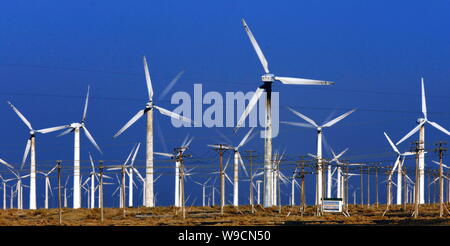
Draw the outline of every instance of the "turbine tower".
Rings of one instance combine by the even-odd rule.
[[[385,131],[384,134],[390,144],[392,148],[397,154],[398,155],[396,160],[394,166],[391,171],[388,180],[391,180],[391,177],[396,169],[397,169],[397,193],[396,204],[401,206],[402,202],[402,171],[403,165],[405,158],[405,156],[408,156],[415,155],[415,152],[408,152],[400,153],[398,149],[394,144]]]
[[[317,154],[315,157],[317,161],[317,176],[316,183],[317,181],[316,201],[316,205],[320,205],[324,194],[322,185],[323,183],[322,176],[323,178],[322,167],[322,142],[323,128],[330,127],[343,119],[355,111],[356,109],[351,110],[342,115],[319,126],[316,122],[306,116],[291,108],[287,108],[292,112],[310,124],[299,123],[297,122],[290,122],[282,121],[281,123],[289,124],[291,125],[317,129]],[[331,197],[331,189],[332,185],[331,174],[331,167],[332,166],[328,165],[327,172],[327,197]]]
[[[148,95],[149,99],[144,109],[142,109],[127,122],[114,136],[115,138],[125,131],[128,128],[132,125],[144,115],[147,114],[146,135],[146,166],[145,189],[145,207],[154,207],[154,200],[153,182],[154,184],[153,175],[154,174],[153,167],[153,108],[158,110],[162,114],[176,119],[185,121],[191,123],[191,120],[187,118],[162,108],[154,104],[153,99],[153,90],[149,71],[146,58],[145,55],[143,58],[144,68],[147,86]]]
[[[424,205],[425,201],[425,189],[424,170],[425,162],[424,164],[425,152],[425,124],[428,123],[435,128],[446,134],[450,136],[450,132],[435,122],[429,121],[427,115],[427,110],[425,93],[424,84],[424,80],[425,79],[421,78],[421,98],[423,118],[417,119],[418,125],[408,133],[400,140],[395,144],[398,145],[415,133],[420,130],[419,137],[419,196],[419,203]]]
[[[154,152],[154,154],[169,157],[175,160],[175,179],[174,206],[177,207],[181,207],[181,199],[182,199],[180,191],[181,186],[180,173],[180,168],[181,164],[179,160],[181,150],[181,154],[188,149],[191,143],[194,138],[193,137],[189,139],[189,134],[188,137],[187,135],[179,148],[175,148],[175,153],[170,153]]]
[[[13,110],[19,117],[29,129],[29,138],[28,138],[23,158],[21,168],[22,169],[31,150],[30,159],[30,184],[29,205],[29,209],[37,209],[36,200],[36,167],[35,134],[40,133],[44,134],[60,130],[65,128],[68,126],[60,126],[42,129],[40,130],[34,130],[31,124],[21,113],[10,101],[6,102],[10,105]]]
[[[88,88],[82,117],[81,122],[77,123],[71,123],[70,125],[66,126],[67,130],[58,135],[58,137],[65,135],[72,132],[74,133],[74,166],[73,189],[73,208],[77,209],[81,207],[81,195],[80,162],[80,129],[84,129],[83,130],[86,136],[99,152],[102,153],[100,148],[88,130],[85,124],[87,112],[89,97],[90,88],[88,85]]]
[[[253,46],[264,69],[265,73],[261,78],[263,83],[255,92],[237,124],[235,130],[242,126],[247,116],[254,107],[263,93],[264,92],[266,93],[265,118],[265,139],[264,162],[264,207],[269,207],[273,206],[272,201],[272,137],[271,102],[272,83],[275,81],[279,81],[284,84],[303,85],[331,85],[333,82],[296,78],[288,77],[279,77],[269,72],[268,63],[262,51],[247,24],[243,18],[242,20],[244,28]]]

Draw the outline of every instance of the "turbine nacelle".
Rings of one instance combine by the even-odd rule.
[[[419,124],[420,124],[424,122],[425,121],[427,120],[424,118],[419,118],[415,121]]]
[[[84,126],[84,122],[82,123],[74,123],[70,124],[70,127],[73,128],[79,128],[83,126]]]
[[[274,82],[275,80],[275,75],[273,74],[268,74],[270,73],[266,74],[265,74],[261,76],[262,81],[265,82]]]
[[[150,102],[147,102],[145,106],[147,110],[148,109],[151,109],[153,106],[154,105],[152,101],[148,101]]]

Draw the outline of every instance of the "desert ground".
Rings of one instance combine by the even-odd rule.
[[[269,208],[255,207],[256,212],[252,213],[251,206],[241,206],[237,208],[226,206],[222,216],[219,207],[187,207],[186,212],[186,219],[182,218],[182,213],[173,207],[137,208],[126,208],[125,210],[117,208],[104,208],[104,219],[102,223],[100,209],[74,209],[66,208],[62,209],[62,224],[59,223],[59,209],[18,210],[16,209],[0,210],[0,226],[48,226],[52,225],[75,226],[241,226],[294,225],[411,225],[450,225],[450,217],[446,214],[440,219],[439,214],[439,206],[435,204],[421,206],[418,218],[411,217],[413,206],[408,204],[407,210],[403,210],[403,206],[391,206],[389,211],[383,216],[386,206],[384,205],[374,206],[349,205],[350,217],[346,217],[342,214],[326,214],[319,216],[314,215],[315,207],[308,207],[302,216],[299,207],[283,206],[280,211],[278,207]]]

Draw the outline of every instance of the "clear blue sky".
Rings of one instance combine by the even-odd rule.
[[[101,156],[82,135],[82,160],[87,160],[87,151],[93,152],[95,159],[124,160],[134,143],[145,139],[144,121],[140,121],[116,140],[111,137],[135,112],[145,105],[147,98],[142,62],[143,54],[148,58],[156,97],[163,91],[167,83],[181,70],[186,71],[177,85],[159,105],[169,109],[175,108],[169,101],[171,93],[182,90],[192,93],[194,83],[203,83],[204,91],[254,91],[260,84],[260,76],[263,71],[241,24],[241,18],[245,18],[269,61],[271,71],[280,75],[329,80],[337,82],[331,87],[274,86],[274,90],[280,92],[282,109],[280,115],[281,120],[301,121],[284,108],[289,105],[319,122],[354,108],[359,108],[353,115],[324,132],[326,140],[337,152],[349,146],[347,157],[359,160],[391,160],[395,158],[382,133],[386,130],[396,142],[416,125],[415,121],[420,115],[420,76],[425,78],[429,118],[450,129],[449,90],[450,66],[449,1],[303,1],[134,1],[125,3],[121,1],[79,1],[75,2],[47,1],[10,1],[0,4],[0,69],[2,126],[0,149],[0,157],[16,165],[20,163],[28,134],[26,128],[8,106],[6,100],[13,102],[36,128],[40,128],[80,121],[87,84],[91,85],[92,98],[88,112],[87,126],[105,153]],[[216,153],[206,148],[206,144],[222,141],[215,129],[173,128],[168,118],[157,114],[155,129],[155,151],[170,150],[181,142],[187,133],[195,137],[191,151],[195,158],[209,159],[189,166],[216,164]],[[286,150],[288,160],[294,160],[297,156],[315,152],[315,131],[283,125],[279,135],[274,141],[274,149]],[[51,134],[37,137],[38,170],[49,170],[57,159],[72,160],[73,135],[58,138]],[[156,170],[164,174],[156,186],[159,204],[167,205],[173,202],[173,169]],[[437,141],[450,139],[429,126],[426,133],[427,148]],[[245,147],[263,153],[263,140],[255,138]],[[235,142],[240,141],[245,131],[233,135],[231,128],[219,130]],[[200,187],[188,181],[187,193],[200,197]],[[313,177],[308,179],[309,202],[313,201]],[[145,155],[141,150],[137,164],[143,166]],[[204,181],[207,176],[194,176],[191,180]],[[409,149],[409,140],[400,146],[401,150]],[[43,178],[39,182],[38,192],[43,192]],[[241,200],[246,201],[247,182]],[[436,159],[435,154],[430,152],[429,159]],[[406,165],[412,168],[414,163],[410,160]],[[166,140],[163,146],[161,131]],[[290,192],[289,187],[285,187],[283,192]]]

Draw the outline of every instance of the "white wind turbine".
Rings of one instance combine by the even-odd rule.
[[[293,109],[288,107],[289,110],[310,124],[299,123],[297,122],[290,122],[282,121],[281,123],[289,124],[291,125],[303,127],[313,128],[317,130],[317,154],[315,158],[317,159],[317,176],[316,183],[317,181],[316,201],[316,205],[320,205],[323,197],[322,176],[323,178],[322,167],[322,142],[323,128],[330,127],[343,119],[355,111],[356,109],[351,110],[343,114],[338,117],[323,124],[319,125],[314,121],[306,116]],[[332,184],[331,179],[331,166],[328,166],[327,171],[327,197],[331,197],[331,188]]]
[[[114,136],[115,137],[119,136],[122,133],[129,127],[132,125],[143,116],[147,113],[146,138],[146,176],[145,183],[146,181],[145,190],[146,195],[145,198],[145,207],[154,207],[153,176],[153,112],[153,108],[157,109],[161,114],[180,120],[191,122],[191,120],[187,118],[160,107],[154,104],[153,99],[153,90],[149,71],[145,55],[143,58],[144,68],[148,92],[149,100],[145,106],[145,108],[141,110],[128,121]]]
[[[180,148],[176,149],[175,148],[176,152],[172,154],[172,153],[153,152],[155,153],[153,154],[169,157],[173,159],[175,159],[175,183],[174,202],[174,206],[177,207],[181,207],[181,195],[180,190],[181,186],[180,173],[180,167],[181,163],[179,162],[178,158],[180,155],[180,150],[182,154],[183,153],[188,149],[191,143],[194,138],[193,137],[189,139],[188,136],[186,136]]]
[[[81,208],[81,196],[80,163],[80,129],[83,129],[86,136],[89,140],[96,148],[101,154],[102,152],[100,148],[86,127],[85,123],[88,105],[90,87],[88,85],[88,88],[82,117],[81,122],[77,123],[71,123],[70,125],[66,126],[67,130],[57,136],[62,136],[72,132],[74,133],[74,165],[73,188],[73,208]]]
[[[7,191],[6,186],[7,188],[7,182],[14,180],[14,178],[4,179],[0,174],[0,178],[2,182],[3,196],[3,209],[5,210],[7,207],[6,203]],[[12,209],[12,206],[11,207]]]
[[[140,143],[134,145],[124,164],[117,167],[110,168],[106,169],[110,171],[113,170],[121,170],[123,165],[123,167],[125,172],[125,175],[128,175],[129,184],[128,187],[128,207],[133,207],[133,187],[134,183],[133,174],[134,163],[138,152],[140,147]],[[127,163],[130,161],[130,164]],[[131,157],[131,162],[130,160]]]
[[[202,206],[205,207],[206,205],[206,191],[207,183],[210,181],[211,177],[207,179],[204,183],[196,182],[194,180],[194,183],[200,185],[202,188]]]
[[[52,196],[53,196],[51,189],[51,185],[50,181],[49,176],[55,169],[56,171],[57,165],[50,170],[50,171],[46,173],[44,172],[38,172],[43,175],[44,175],[45,179],[45,193],[44,208],[47,209],[48,209],[48,200],[49,190]]]
[[[14,174],[15,178],[12,179],[17,180],[16,186],[17,200],[17,208],[19,209],[23,209],[23,187],[28,187],[22,184],[22,179],[30,176],[30,174],[22,176],[21,177],[19,171],[15,171],[11,170],[9,171]]]
[[[404,161],[406,156],[416,155],[415,154],[415,152],[408,152],[400,153],[398,149],[387,134],[385,131],[384,134],[390,144],[392,148],[397,154],[398,155],[393,168],[390,173],[388,180],[390,181],[395,170],[397,169],[397,193],[396,204],[401,206],[402,202],[402,170]]]
[[[239,151],[239,147],[240,148],[245,144],[250,141],[251,138],[249,139],[251,133],[253,132],[254,128],[251,128],[244,137],[239,144],[239,145],[235,146],[231,146],[233,151],[234,151],[234,167],[233,188],[233,206],[238,206],[239,204],[239,166],[240,164],[242,168],[247,176],[248,176],[243,160]]]
[[[339,160],[340,157],[348,151],[348,148],[347,148],[337,155],[334,153],[333,149],[331,149],[332,155],[333,153],[333,159],[329,163],[336,162],[337,166],[336,192],[337,199],[338,198],[342,198],[342,192],[344,189],[343,185],[344,185],[343,179],[342,176],[342,170],[343,162],[342,164]]]
[[[37,209],[36,200],[36,168],[35,145],[35,134],[40,133],[44,134],[60,130],[65,128],[68,126],[60,126],[48,128],[37,130],[33,129],[31,124],[24,116],[10,101],[6,102],[10,105],[13,110],[19,117],[29,129],[29,138],[28,138],[23,158],[21,166],[21,170],[22,169],[31,150],[30,159],[30,184],[29,205],[29,209]]]
[[[235,128],[237,129],[242,126],[247,116],[254,107],[263,93],[266,92],[266,103],[265,107],[266,115],[266,122],[264,160],[264,203],[264,207],[268,207],[272,206],[271,202],[272,192],[271,174],[272,156],[272,136],[271,101],[272,83],[275,81],[279,81],[284,84],[295,85],[330,85],[334,83],[332,82],[298,78],[274,76],[276,75],[269,73],[268,63],[262,51],[247,24],[243,18],[242,20],[244,28],[253,46],[264,69],[265,73],[261,78],[263,83],[256,91],[242,115]]]
[[[435,128],[448,135],[450,135],[450,132],[435,122],[428,120],[427,113],[426,99],[425,94],[424,84],[424,80],[425,79],[421,78],[421,98],[423,118],[417,119],[418,125],[408,133],[400,140],[395,144],[398,145],[415,133],[420,130],[419,137],[419,151],[418,149],[419,155],[419,203],[424,205],[425,201],[424,199],[425,195],[424,176],[425,159],[425,123],[428,123]]]

